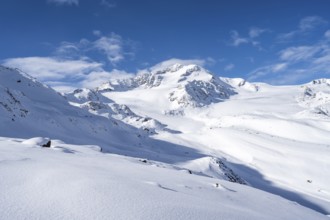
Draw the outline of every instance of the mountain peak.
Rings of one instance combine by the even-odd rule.
[[[103,84],[96,89],[102,91],[125,91],[133,89],[140,87],[146,88],[150,88],[162,86],[172,87],[176,87],[180,84],[191,81],[196,80],[203,80],[209,81],[214,77],[212,73],[209,72],[203,68],[195,64],[188,64],[184,65],[179,63],[175,63],[167,66],[162,65],[160,66],[152,67],[151,69],[142,71],[135,76],[130,78],[122,79],[117,79],[111,80]]]
[[[201,70],[203,68],[195,64],[184,64],[176,63],[174,64],[173,64],[166,66],[163,65],[159,67],[153,67],[150,72],[156,74],[173,73],[180,73],[180,70],[184,69],[184,71],[192,72]]]
[[[152,89],[154,93],[159,93],[159,97],[167,97],[167,102],[169,101],[170,110],[180,109],[184,107],[200,107],[219,102],[230,97],[231,95],[235,94],[233,87],[199,65],[193,64],[185,64],[176,63],[169,65],[162,65],[155,67],[140,73],[134,77],[128,79],[111,81],[104,84],[96,89],[100,92],[112,92],[110,91],[121,92],[137,89],[141,91],[145,89],[148,94]]]

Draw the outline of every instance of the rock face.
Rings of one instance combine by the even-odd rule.
[[[225,162],[219,159],[213,159],[214,163],[216,163],[222,171],[225,176],[225,179],[231,182],[233,182],[245,185],[247,184],[245,180],[238,175],[230,168],[225,164]]]
[[[42,145],[42,147],[50,148],[51,146],[51,141],[49,140],[48,142]]]
[[[194,107],[201,107],[215,103],[220,102],[230,97],[234,92],[218,79],[216,78],[211,78],[209,81],[197,80],[190,81],[184,84],[180,85],[175,89],[169,93],[169,99],[171,102],[175,102],[180,106],[185,107],[189,106]]]
[[[302,91],[300,96],[297,99],[301,106],[307,108],[304,112],[308,114],[317,115],[320,117],[329,117],[330,115],[330,80],[328,79],[317,79],[305,85],[301,86]]]

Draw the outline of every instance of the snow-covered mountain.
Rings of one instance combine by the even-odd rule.
[[[26,138],[34,136],[48,136],[74,143],[83,144],[89,141],[89,144],[108,145],[121,147],[123,141],[121,133],[125,133],[126,138],[132,138],[134,141],[134,130],[121,129],[120,121],[114,119],[106,120],[102,117],[93,115],[82,109],[73,106],[69,104],[66,98],[56,92],[52,89],[40,83],[31,77],[17,70],[1,67],[0,76],[1,80],[0,89],[0,117],[1,123],[0,128],[2,136]]]
[[[170,103],[170,109],[176,109],[189,106],[196,107],[201,107],[222,101],[228,98],[235,93],[232,87],[203,68],[196,65],[186,65],[176,64],[163,69],[159,69],[149,72],[144,72],[133,78],[121,80],[116,80],[105,83],[98,88],[98,91],[102,93],[112,91],[121,91],[119,92],[128,91],[134,89],[153,89],[158,91],[162,91]]]
[[[304,85],[292,86],[273,86],[261,83],[249,83],[242,79],[220,78],[199,66],[175,64],[164,68],[156,68],[140,73],[135,77],[123,80],[111,80],[94,89],[79,89],[67,94],[59,94],[21,71],[0,66],[0,174],[5,177],[0,183],[0,201],[4,219],[38,218],[65,219],[107,219],[111,218],[122,219],[141,218],[187,219],[326,219],[325,214],[330,214],[330,153],[330,107],[330,80],[320,79]],[[46,137],[53,141],[49,150],[40,147],[40,141],[49,139],[33,137]],[[25,170],[23,176],[20,171],[23,166]],[[20,207],[24,207],[21,212],[15,211]],[[133,208],[127,211],[127,205]],[[23,194],[27,196],[19,198]]]

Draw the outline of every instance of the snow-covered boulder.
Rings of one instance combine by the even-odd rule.
[[[33,137],[35,138],[31,138],[23,141],[22,144],[28,145],[31,146],[49,147],[51,146],[51,142],[50,138],[44,137]]]

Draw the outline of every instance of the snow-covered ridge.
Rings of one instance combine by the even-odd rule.
[[[310,82],[310,84],[325,84],[329,86],[330,86],[330,79],[322,78],[320,79],[316,79]]]
[[[255,83],[251,83],[246,81],[245,79],[239,78],[230,78],[220,77],[221,80],[232,86],[237,89],[237,88],[241,88],[247,90],[247,91],[256,92],[259,90],[259,86]]]
[[[47,136],[60,139],[74,143],[87,143],[105,145],[105,142],[109,144],[113,141],[113,145],[120,144],[120,135],[116,137],[114,134],[121,134],[133,137],[135,136],[136,130],[130,127],[125,126],[122,122],[115,119],[107,120],[100,116],[91,114],[87,111],[69,104],[65,97],[39,82],[23,73],[15,69],[1,67],[0,72],[0,136],[26,137],[37,136]],[[109,136],[114,136],[109,142],[108,138]]]
[[[158,90],[163,89],[167,94],[167,98],[172,104],[172,109],[176,109],[184,107],[202,107],[228,99],[230,96],[235,94],[233,87],[228,84],[201,67],[196,65],[186,65],[176,64],[166,68],[138,74],[135,78],[110,81],[97,88],[98,92],[108,92],[112,91],[117,92],[122,92],[134,89],[147,89],[153,92],[153,89]]]
[[[330,79],[317,79],[309,83],[302,86],[301,85],[301,90],[302,90],[301,94],[297,99],[300,104],[304,107],[307,108],[302,114],[318,115],[318,116],[329,117],[330,115]]]
[[[1,106],[0,110],[7,120],[9,117],[13,122],[14,120],[26,117],[29,115],[30,103],[37,102],[44,102],[51,101],[48,105],[53,105],[56,103],[63,103],[64,99],[52,89],[40,83],[31,77],[24,73],[16,69],[13,69],[0,66],[0,76],[1,80],[0,85],[0,106]],[[39,91],[43,91],[42,95],[40,95]]]
[[[136,114],[127,106],[123,104],[117,104],[112,100],[103,96],[99,90],[83,89],[77,89],[70,93],[65,94],[66,99],[74,106],[76,106],[86,110],[93,114],[98,115],[105,117],[109,119],[113,119],[122,121],[127,124],[145,132],[151,134],[153,134],[160,130],[165,131],[170,131],[166,129],[166,125],[162,124],[156,120],[149,117],[140,116]]]

